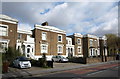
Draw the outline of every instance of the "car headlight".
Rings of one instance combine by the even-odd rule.
[[[20,65],[24,64],[22,63],[24,62],[20,62]]]
[[[63,61],[68,61],[68,59],[63,59]]]

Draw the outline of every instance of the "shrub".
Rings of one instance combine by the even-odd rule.
[[[34,66],[39,66],[38,61],[38,60],[31,59],[31,65]]]
[[[6,48],[4,53],[2,53],[2,62],[7,61],[9,61],[10,65],[11,63],[17,56],[21,56],[22,55],[19,50],[17,50],[11,47],[7,47],[9,48]]]
[[[86,58],[82,57],[71,57],[73,58],[69,58],[69,62],[77,63],[86,64]]]

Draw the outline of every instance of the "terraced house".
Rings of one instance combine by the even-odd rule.
[[[74,49],[75,53],[74,56],[79,57],[83,57],[83,48],[82,50],[83,44],[83,35],[82,35],[78,33],[75,33],[72,35],[67,36],[72,38],[72,44],[74,45]]]
[[[34,53],[35,49],[34,37],[33,39],[32,35],[32,31],[22,30],[18,29],[20,30],[17,30],[17,38],[16,49],[20,49],[18,50],[27,57],[30,58],[35,59]]]
[[[84,37],[83,40],[83,47],[84,57],[95,57],[100,56],[100,49],[99,38],[97,36],[88,34],[83,36]]]
[[[5,47],[6,48],[9,46],[15,48],[16,48],[17,36],[17,30],[18,20],[15,19],[5,15],[0,15],[0,42],[1,52],[3,52]]]
[[[72,42],[72,38],[68,37],[66,37],[66,57],[74,57],[75,55],[75,51],[74,46]]]
[[[102,61],[107,61],[107,57],[109,54],[107,50],[107,40],[106,36],[101,37],[99,38],[100,46],[100,54],[102,57]]]
[[[21,52],[21,53],[25,54],[25,56],[29,58],[36,59],[36,60],[42,57],[43,53],[45,53],[47,57],[48,61],[54,55],[61,55],[65,57],[79,57],[86,58],[101,57],[101,55],[104,62],[106,60],[107,52],[107,47],[106,43],[107,39],[105,36],[100,38],[96,37],[98,36],[88,34],[84,35],[78,33],[74,33],[73,35],[66,36],[66,32],[65,31],[52,26],[49,26],[47,22],[45,22],[40,25],[35,25],[33,30],[29,30],[31,31],[17,29],[18,25],[18,20],[17,20],[5,15],[0,15],[0,44],[2,48],[0,49],[4,49],[4,48],[9,46],[20,50]]]
[[[54,55],[61,55],[65,56],[66,54],[66,32],[57,28],[52,26],[48,26],[48,23],[46,22],[40,25],[35,25],[34,31],[34,35],[33,35],[35,39],[35,55],[37,58],[42,57],[40,56],[44,53],[46,53],[46,54],[48,58],[48,59],[52,57]]]

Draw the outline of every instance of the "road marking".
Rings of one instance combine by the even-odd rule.
[[[87,75],[92,75],[103,72],[104,71],[105,71],[107,70],[103,70],[101,71],[97,71],[86,75],[89,76]]]

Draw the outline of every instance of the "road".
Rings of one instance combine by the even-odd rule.
[[[120,70],[120,65],[117,63],[111,63],[109,64],[99,65],[90,67],[80,68],[69,70],[59,72],[55,73],[46,74],[41,76],[39,76],[28,78],[31,79],[68,79],[66,78],[71,79],[95,79],[93,78],[98,79],[107,79],[105,78],[110,79],[120,79],[120,73],[118,72],[120,72],[119,68]]]

